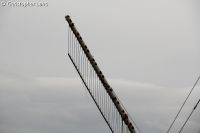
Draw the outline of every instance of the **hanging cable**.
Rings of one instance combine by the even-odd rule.
[[[169,132],[174,124],[179,115],[187,101],[194,89],[198,82],[200,78],[200,74],[196,81],[191,90],[187,96],[185,100],[181,106],[178,112],[173,121],[169,127],[167,131],[167,133],[169,133]]]
[[[123,133],[123,120],[121,120],[121,133]]]
[[[192,111],[191,112],[183,125],[180,130],[179,133],[181,133],[186,124],[195,110],[197,107],[200,101],[200,98],[199,100],[195,106],[194,107]]]

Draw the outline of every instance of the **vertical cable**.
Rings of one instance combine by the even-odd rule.
[[[116,111],[116,119],[117,131],[119,133],[119,128],[118,117],[119,119],[118,115],[118,111]]]
[[[71,38],[72,50],[72,57],[74,61],[74,51],[73,38],[73,34],[71,34]]]
[[[91,69],[91,85],[90,92],[91,90],[94,86],[93,81],[94,83],[93,79],[94,81],[93,76],[93,71],[92,67],[90,67]]]
[[[78,41],[77,40],[76,44],[78,48],[78,52],[77,50],[78,54],[77,52],[78,60],[78,64],[77,67],[78,65],[78,70],[80,70],[80,60],[81,62],[80,57],[80,45],[78,45]]]
[[[68,53],[70,53],[69,42],[69,30],[70,28],[68,26],[67,33],[68,31],[67,36],[68,48]]]
[[[123,133],[123,119],[121,122],[121,133]]]
[[[92,92],[94,96],[94,91],[96,87],[96,75],[95,74],[97,73],[93,72],[93,80],[94,88],[93,86],[92,91]]]
[[[74,50],[73,39],[73,35],[71,30],[71,37],[70,35],[71,40],[70,38],[71,41],[72,51],[72,57],[74,60]]]
[[[86,57],[86,82],[88,85],[88,61]]]
[[[82,59],[83,63],[83,76],[85,79],[85,62],[86,64],[85,59],[85,54],[83,54],[83,61]]]
[[[72,43],[71,41],[73,49],[73,50],[72,54],[73,52],[73,59],[75,63],[75,50],[74,41],[74,37],[73,39],[74,35],[72,33],[71,35],[71,39]]]
[[[69,54],[71,54],[71,50],[70,37],[70,28],[68,28],[68,44]]]
[[[78,46],[77,48],[76,41],[77,41],[75,36],[74,35],[74,40],[75,52],[76,66],[78,63],[78,53],[77,55],[78,51],[77,53],[78,49]]]
[[[108,99],[108,95],[104,95],[106,96],[106,117],[108,120],[108,111],[109,113],[108,108],[109,100]],[[107,92],[106,91],[106,93],[107,93]]]
[[[114,107],[113,109],[114,109],[113,115],[113,119],[114,131],[116,131],[116,126],[115,115],[116,111]]]
[[[105,112],[104,107],[104,90],[102,89],[101,97],[102,99],[102,111]],[[105,113],[104,114],[105,116]]]

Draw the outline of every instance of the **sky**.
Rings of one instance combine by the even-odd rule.
[[[142,133],[157,133],[166,132],[169,126],[200,73],[199,69],[200,67],[200,13],[199,9],[200,3],[198,0],[117,0],[100,0],[102,1],[90,0],[81,1],[75,0],[67,0],[53,1],[53,0],[41,1],[47,5],[42,7],[22,7],[9,5],[9,3],[22,2],[28,2],[24,0],[15,1],[1,0],[0,11],[0,125],[0,133],[66,133],[103,133],[101,132],[110,133],[109,129],[98,111],[67,56],[67,31],[68,25],[65,19],[65,15],[70,15],[76,26],[107,79],[133,119],[135,120]],[[177,133],[188,115],[200,97],[200,83],[198,83],[187,103],[170,133]],[[182,133],[198,133],[200,126],[200,105],[194,112]],[[39,1],[32,0],[31,2],[37,3]]]

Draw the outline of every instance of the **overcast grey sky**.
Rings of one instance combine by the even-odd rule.
[[[0,11],[0,124],[0,133],[54,133],[76,133],[80,132],[85,133],[94,132],[98,133],[109,132],[109,130],[82,84],[77,74],[67,56],[67,23],[64,17],[69,14],[72,18],[85,41],[108,80],[133,118],[141,129],[142,133],[155,133],[166,132],[181,103],[182,103],[200,73],[200,10],[200,4],[199,0],[117,0],[103,0],[99,1],[89,0],[80,1],[74,0],[65,0],[55,1],[51,0],[43,1],[48,3],[48,7],[16,7],[2,6],[2,2],[9,2],[6,0],[1,0]],[[186,117],[200,97],[200,83],[198,83],[179,119],[170,133],[177,133]],[[183,132],[186,133],[197,133],[200,126],[200,108],[197,108]],[[33,0],[30,2],[38,2]]]

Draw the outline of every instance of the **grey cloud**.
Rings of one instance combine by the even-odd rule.
[[[0,109],[1,107],[0,116],[0,129],[2,133],[13,132],[17,133],[34,132],[53,132],[86,132],[98,130],[100,132],[104,130],[108,130],[105,124],[100,115],[97,111],[96,107],[88,99],[83,96],[84,92],[82,88],[80,83],[75,80],[71,79],[67,79],[63,80],[65,82],[61,82],[58,80],[63,78],[58,78],[46,79],[41,81],[41,78],[40,77],[27,85],[25,82],[21,84],[17,84],[11,80],[8,84],[7,88],[0,88]],[[75,85],[70,85],[71,81],[75,81],[77,84]],[[82,90],[81,93],[77,90]],[[52,80],[54,84],[52,86]],[[91,128],[90,125],[94,125]],[[7,81],[8,80],[5,80],[1,82]],[[12,83],[13,87],[10,86]],[[92,123],[96,123],[95,125]]]
[[[95,131],[104,132],[110,132],[93,102],[86,90],[81,83],[81,81],[74,78],[52,77],[43,77],[39,78],[33,79],[32,83],[26,84],[22,79],[21,84],[17,84],[11,79],[8,84],[7,79],[1,81],[1,83],[5,81],[4,87],[8,88],[0,88],[0,106],[1,110],[0,117],[0,128],[3,133],[10,132],[10,133],[36,132],[74,132],[91,132]],[[182,98],[174,102],[175,95],[184,98],[184,93],[178,88],[172,88],[179,93],[173,95],[167,88],[149,83],[141,83],[117,79],[108,79],[111,83],[122,102],[125,106],[130,114],[138,124],[144,133],[148,131],[153,133],[165,131],[171,119],[177,111],[177,106],[182,102]],[[188,124],[194,128],[187,127],[185,131],[194,131],[198,129],[199,117],[197,112]],[[190,104],[185,107],[190,108]],[[195,92],[199,94],[199,91]],[[19,79],[17,79],[18,83]],[[13,87],[9,85],[13,85]]]

